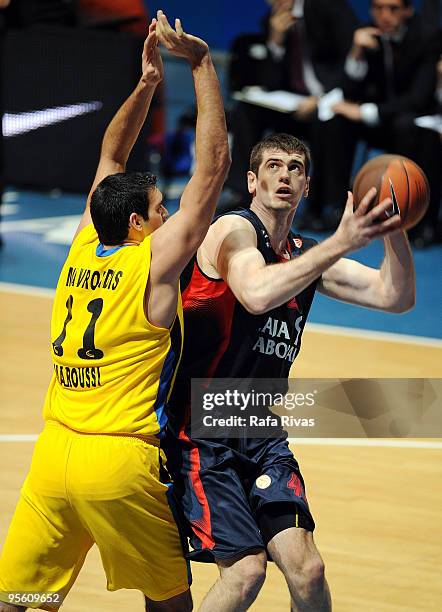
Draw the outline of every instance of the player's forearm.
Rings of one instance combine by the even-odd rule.
[[[244,280],[244,287],[243,304],[247,309],[256,314],[262,313],[279,306],[297,295],[321,275],[327,269],[335,263],[349,251],[335,235],[314,246],[302,255],[290,261],[266,266],[256,272],[249,278]]]
[[[415,302],[415,273],[413,259],[410,246],[405,232],[398,232],[384,239],[385,249],[385,254],[380,271],[383,308],[391,312],[404,312],[412,308]]]
[[[106,130],[103,140],[101,152],[101,156],[112,160],[124,166],[146,119],[156,87],[156,85],[146,84],[141,79],[134,91],[119,109]]]
[[[209,53],[207,53],[198,65],[192,68],[198,113],[197,117],[195,147],[196,165],[194,175],[204,177],[207,181],[207,189],[213,189],[221,188],[230,164],[228,141],[224,109],[220,85]]]

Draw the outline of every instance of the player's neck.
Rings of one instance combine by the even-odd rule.
[[[286,251],[287,238],[290,231],[295,211],[296,210],[282,211],[266,208],[254,200],[250,208],[259,218],[266,229],[269,236],[271,245],[276,254],[281,255]]]
[[[121,243],[117,245],[102,245],[104,250],[106,251],[107,250],[114,249],[118,247],[126,246],[130,245],[135,246],[139,246],[141,243],[141,241],[133,239],[132,240],[126,239]]]

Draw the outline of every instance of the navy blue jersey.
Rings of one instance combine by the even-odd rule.
[[[318,280],[313,281],[308,287],[285,303],[263,314],[252,315],[241,305],[223,279],[211,279],[201,271],[195,257],[182,275],[181,283],[184,319],[184,348],[173,392],[169,402],[170,426],[177,436],[189,414],[190,390],[191,378],[287,378],[292,364],[300,350],[302,334],[311,305]],[[284,261],[274,252],[266,229],[256,214],[250,210],[239,210],[227,213],[241,216],[253,224],[257,237],[257,246],[267,265]],[[287,251],[291,259],[296,258],[317,243],[312,239],[290,233],[287,240]]]

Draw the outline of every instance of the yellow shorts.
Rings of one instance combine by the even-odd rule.
[[[30,470],[26,480],[9,530],[0,561],[0,600],[9,601],[5,593],[24,592],[58,592],[62,601],[74,582],[92,545],[97,543],[106,574],[108,591],[123,588],[138,589],[151,599],[161,601],[187,591],[190,580],[179,534],[168,500],[168,486],[160,482],[160,449],[144,441],[130,436],[88,435],[75,432],[50,420],[37,441]],[[29,602],[26,606],[54,610],[59,606]]]

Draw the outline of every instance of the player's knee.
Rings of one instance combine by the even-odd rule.
[[[308,592],[318,592],[323,590],[325,582],[325,569],[324,562],[319,557],[314,560],[309,562],[306,566],[304,571],[304,575],[305,587]]]
[[[237,584],[237,589],[243,602],[253,602],[264,583],[266,575],[266,561],[264,555],[260,556],[258,555],[249,558],[239,566],[234,569],[235,573],[235,580]]]
[[[292,564],[290,569],[292,574],[291,578],[296,582],[296,587],[298,592],[307,598],[313,594],[322,592],[325,586],[325,568],[324,563],[319,555],[314,555],[304,560],[300,563]]]

